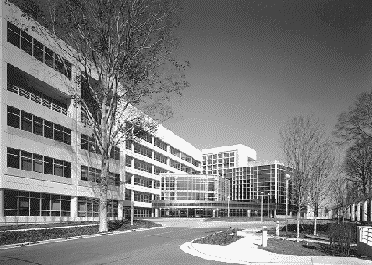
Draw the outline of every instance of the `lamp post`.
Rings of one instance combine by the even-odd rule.
[[[288,192],[290,175],[288,174],[285,175],[286,185],[286,202],[285,200],[286,208],[286,234],[288,230],[288,218],[287,220],[288,216]]]
[[[261,222],[263,222],[263,199],[264,193],[262,192],[260,192],[261,196]]]
[[[269,191],[268,196],[268,216],[270,219],[270,211],[269,206],[271,193]]]
[[[230,199],[230,195],[228,195],[227,198],[228,212],[228,217],[230,217],[230,203],[229,205]]]

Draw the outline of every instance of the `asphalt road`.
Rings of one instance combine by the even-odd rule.
[[[198,264],[202,265],[221,264],[227,264],[222,262],[212,261],[202,259],[183,252],[180,247],[183,243],[188,242],[196,238],[205,236],[216,231],[229,227],[233,223],[217,222],[203,222],[202,220],[178,219],[155,220],[167,226],[166,228],[159,228],[143,231],[138,231],[116,235],[108,235],[90,238],[81,239],[77,239],[69,241],[28,246],[4,250],[0,250],[0,265],[6,265],[11,264],[44,265],[51,264],[55,265],[62,264],[113,264],[144,265],[148,264],[153,265],[173,265]],[[260,226],[259,224],[238,224],[236,223],[231,226],[238,227],[250,227],[252,228]]]

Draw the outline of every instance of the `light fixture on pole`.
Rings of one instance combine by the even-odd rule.
[[[260,192],[261,196],[261,222],[263,222],[263,200],[264,192]]]
[[[270,211],[269,206],[271,193],[269,191],[268,196],[268,216],[270,219]]]
[[[287,174],[285,175],[286,185],[286,202],[285,200],[286,206],[286,233],[288,230],[287,231],[288,227],[287,229],[288,226],[288,218],[287,220],[288,216],[288,191],[289,187],[288,187],[290,176],[291,175]]]

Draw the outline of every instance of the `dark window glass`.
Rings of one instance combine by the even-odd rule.
[[[33,171],[41,173],[43,173],[43,158],[42,156],[37,154],[33,154]]]
[[[71,178],[71,163],[66,161],[64,161],[64,170],[63,174],[65,178]]]
[[[63,136],[63,126],[56,124],[54,124],[54,140],[58,141],[63,142],[64,137]]]
[[[65,61],[64,65],[65,63],[64,67],[65,65],[65,73],[64,73],[68,79],[71,79],[71,65],[72,67],[71,63],[66,60],[63,61]]]
[[[21,197],[20,199],[19,197],[19,216],[28,216],[29,214],[29,198],[25,198]]]
[[[81,134],[81,149],[86,150],[88,150],[88,136],[84,134]]]
[[[44,136],[47,138],[53,139],[53,123],[46,120],[44,120]]]
[[[114,174],[115,187],[116,186],[120,186],[120,174]]]
[[[21,114],[21,129],[27,131],[32,132],[32,114],[28,113],[24,111],[22,111]]]
[[[39,135],[43,136],[43,119],[39,117],[34,116],[33,119],[33,133]]]
[[[24,170],[28,171],[32,171],[32,153],[30,153],[25,151],[21,151],[21,169]]]
[[[8,42],[18,47],[20,47],[20,29],[11,23],[9,21],[7,24],[8,28],[7,33],[7,38]]]
[[[40,199],[32,198],[30,198],[30,216],[39,216],[40,214]]]
[[[63,177],[63,162],[65,161],[54,159],[54,175],[58,176]]]
[[[87,181],[88,179],[88,169],[87,167],[82,165],[81,168],[81,180]]]
[[[15,168],[19,169],[20,168],[19,164],[20,160],[20,151],[19,149],[15,149],[7,147],[7,167]]]
[[[46,46],[45,48],[45,64],[46,64],[50,67],[54,68],[54,52],[48,48]]]
[[[53,174],[53,158],[47,157],[45,155],[44,160],[44,174]]]
[[[64,61],[59,55],[55,54],[55,70],[65,75],[66,75],[65,67],[64,65]]]
[[[7,117],[7,122],[8,126],[14,127],[15,128],[19,128],[20,124],[20,110],[11,106],[8,106],[7,109],[8,114]]]
[[[63,142],[67,144],[71,145],[71,130],[67,128],[64,127],[63,130]]]
[[[21,49],[32,56],[32,37],[24,31],[21,31]]]
[[[34,41],[33,46],[33,56],[38,60],[42,62],[44,61],[43,55],[44,53],[44,45],[35,39],[32,41]]]

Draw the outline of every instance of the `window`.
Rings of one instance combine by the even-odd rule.
[[[61,125],[55,124],[54,125],[54,140],[56,140],[62,142],[63,142],[63,127]]]
[[[158,138],[156,137],[155,136],[154,145],[165,151],[167,151],[167,144]]]
[[[43,173],[43,158],[42,156],[37,154],[33,154],[33,171],[41,173]]]
[[[63,177],[67,178],[71,178],[71,163],[66,161],[63,161],[63,168],[64,166],[63,173]]]
[[[15,168],[19,169],[20,167],[19,163],[20,161],[20,151],[19,149],[15,149],[7,147],[7,167]]]
[[[19,128],[20,126],[20,110],[11,106],[8,106],[7,109],[7,125],[15,128]]]
[[[152,173],[152,165],[144,161],[138,160],[139,159],[134,159],[134,168],[136,169],[150,173]]]
[[[132,150],[131,149],[132,141],[128,140],[127,139],[125,143],[126,145],[126,149]]]
[[[15,46],[19,48],[20,46],[20,34],[21,30],[17,27],[11,23],[9,21],[7,24],[8,29],[7,32],[7,41]]]
[[[33,115],[24,111],[22,111],[21,114],[21,129],[27,131],[32,132],[32,117]]]
[[[53,123],[46,120],[44,122],[44,135],[46,138],[53,139]]]
[[[35,39],[34,38],[33,52],[33,56],[38,60],[42,62],[44,61],[44,45]]]
[[[21,151],[21,169],[24,170],[28,171],[32,171],[32,154],[28,152],[24,151]]]
[[[81,180],[88,181],[88,167],[82,165],[81,168]]]
[[[64,127],[63,128],[63,142],[69,145],[71,145],[71,129]]]
[[[81,149],[86,150],[88,150],[88,139],[89,137],[87,135],[83,134],[81,134]]]
[[[44,174],[53,174],[53,158],[52,158],[45,156],[44,157]]]
[[[146,156],[150,158],[152,158],[152,150],[148,148],[137,143],[134,143],[134,152],[137,153],[142,154],[140,155]]]
[[[21,31],[21,49],[32,56],[32,40],[33,38],[28,34],[24,31]]]
[[[54,52],[48,48],[46,46],[45,48],[45,65],[46,63],[49,67],[54,68]]]
[[[64,167],[63,165],[63,161],[61,160],[54,159],[54,175],[56,175],[62,177],[63,177],[63,171]]]
[[[127,167],[131,167],[132,165],[132,159],[134,159],[130,156],[126,156],[125,163],[126,163],[125,166]]]
[[[116,146],[114,147],[112,147],[110,155],[110,159],[111,158],[115,160],[120,160],[120,148]]]
[[[41,135],[42,137],[43,133],[43,119],[35,116],[33,118],[33,133],[37,135]]]

